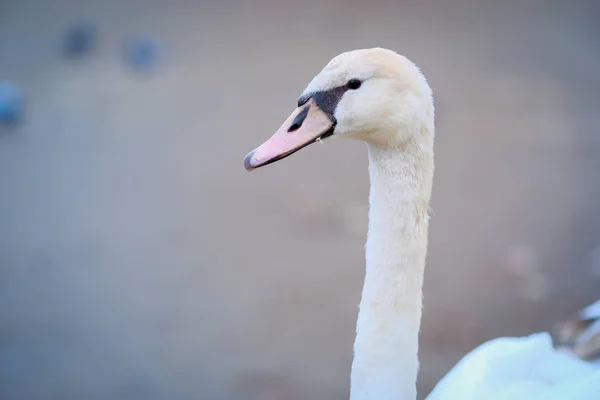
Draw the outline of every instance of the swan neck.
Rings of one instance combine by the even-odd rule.
[[[416,396],[416,382],[418,366],[418,335],[421,318],[423,277],[427,247],[428,211],[433,173],[433,144],[412,142],[400,148],[386,149],[368,145],[370,182],[368,235],[366,247],[366,271],[358,318],[351,378],[350,400],[414,400]]]

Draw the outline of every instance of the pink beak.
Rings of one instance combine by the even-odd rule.
[[[320,109],[318,105],[311,98],[307,103],[296,109],[288,118],[272,137],[254,150],[247,154],[244,160],[244,165],[247,170],[250,171],[282,159],[332,133],[335,123],[334,119]]]

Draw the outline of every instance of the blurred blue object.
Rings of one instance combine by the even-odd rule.
[[[24,106],[24,98],[22,93],[17,84],[11,81],[0,81],[0,124],[15,124],[19,122],[22,117]]]
[[[67,56],[73,58],[79,58],[90,52],[93,48],[96,42],[96,29],[90,22],[80,22],[73,26],[66,32],[64,40],[64,51]]]
[[[160,45],[156,39],[147,37],[145,38],[138,38],[129,42],[126,46],[125,50],[126,62],[134,68],[140,70],[149,70],[156,66],[160,53]]]
[[[7,345],[9,346],[4,346],[0,347],[0,376],[6,380],[6,383],[10,382],[16,379],[23,372],[24,368],[23,362],[22,355],[18,348],[13,346]]]

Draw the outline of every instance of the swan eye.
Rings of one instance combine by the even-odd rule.
[[[350,79],[347,83],[347,87],[352,90],[356,90],[356,89],[360,88],[360,87],[362,83],[359,79]]]

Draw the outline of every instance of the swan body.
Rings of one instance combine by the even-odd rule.
[[[346,52],[335,57],[312,79],[299,98],[297,107],[279,129],[266,141],[246,156],[244,162],[246,170],[253,170],[280,160],[311,144],[329,138],[348,138],[365,142],[368,150],[370,186],[369,199],[369,220],[365,255],[366,260],[365,277],[358,315],[350,384],[350,400],[414,400],[416,396],[418,338],[422,308],[422,287],[428,239],[429,209],[434,169],[434,107],[431,89],[418,67],[408,59],[390,50],[374,48]],[[513,399],[600,399],[600,371],[573,356],[554,351],[549,334],[538,334],[523,338],[503,338],[485,343],[463,358],[449,374],[443,378],[430,395],[428,400]]]
[[[455,367],[441,379],[426,400],[435,400],[452,399],[451,393],[461,393],[460,399],[530,399],[559,400],[563,399],[586,400],[600,399],[600,300],[583,308],[568,320],[556,325],[553,338],[550,333],[543,332],[520,338],[498,338],[484,343],[463,357]]]
[[[543,332],[524,337],[514,338],[498,338],[484,343],[463,357],[455,367],[441,379],[426,400],[441,400],[458,398],[462,400],[480,399],[499,400],[524,399],[538,400],[592,400],[600,398],[600,371],[595,365],[581,360],[566,352],[557,351],[553,346],[550,334]]]

